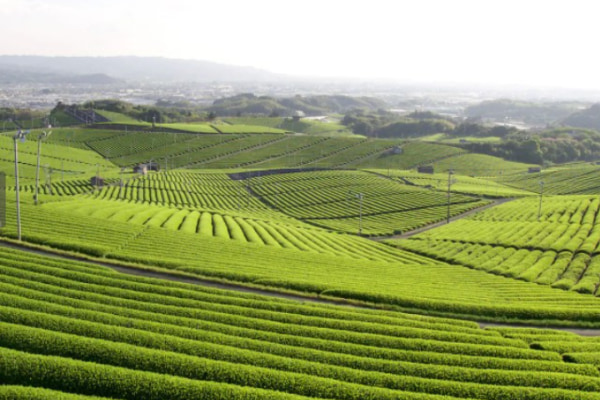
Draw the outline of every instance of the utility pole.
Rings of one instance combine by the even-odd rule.
[[[347,195],[352,196],[359,200],[359,218],[358,235],[362,235],[362,210],[364,194],[361,192],[356,193],[351,191],[349,191]]]
[[[450,204],[451,194],[451,186],[453,182],[452,178],[451,178],[453,174],[453,170],[449,168],[448,172],[448,176],[447,195],[447,223],[451,222],[450,221]]]
[[[37,144],[37,154],[36,173],[35,184],[34,201],[35,206],[38,204],[39,188],[39,172],[40,166],[41,146],[42,140],[47,137],[53,132],[49,131],[43,131],[38,135]],[[48,125],[48,129],[51,129],[51,125]]]
[[[47,184],[50,195],[53,195],[52,184],[52,177],[53,169],[52,167],[48,167]]]
[[[117,199],[119,200],[121,199],[121,195],[123,190],[123,178],[122,176],[124,167],[121,167],[120,174],[119,190],[118,192]]]
[[[542,203],[543,195],[544,181],[542,180],[541,179],[539,183],[540,185],[540,198],[538,212],[538,222],[540,221],[541,217]]]
[[[14,146],[14,156],[15,178],[16,206],[17,232],[18,241],[21,241],[22,236],[21,233],[21,224],[20,201],[20,189],[19,180],[18,157],[18,140],[25,141],[25,135],[30,131],[23,132],[20,128],[17,133],[13,136]]]

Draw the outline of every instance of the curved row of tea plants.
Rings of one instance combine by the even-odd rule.
[[[473,177],[466,175],[453,174],[450,178],[450,189],[452,193],[463,193],[491,197],[520,197],[533,195],[533,193],[525,190],[519,189],[499,183],[491,179],[477,177]],[[448,174],[443,172],[431,174],[425,173],[420,173],[413,170],[386,170],[381,169],[369,171],[410,184],[442,191],[448,191]]]
[[[232,180],[224,173],[218,171],[203,173],[199,173],[184,171],[170,171],[158,173],[150,173],[146,176],[138,175],[123,181],[122,185],[114,185],[107,187],[93,194],[94,198],[106,200],[122,200],[132,203],[138,203],[153,204],[174,207],[187,207],[205,209],[238,210],[268,211],[270,209],[249,193],[247,182]]]
[[[342,232],[356,233],[360,224],[362,234],[370,236],[387,236],[399,234],[423,227],[430,224],[446,220],[448,216],[453,217],[474,209],[490,204],[485,201],[473,201],[465,203],[455,203],[451,204],[450,209],[446,206],[434,206],[418,209],[395,212],[389,212],[376,215],[371,215],[361,218],[357,216],[345,218],[339,218],[329,219],[325,218],[315,219],[304,219],[303,221],[317,226]]]
[[[360,224],[362,233],[368,235],[388,235],[426,225],[444,219],[448,212],[448,199],[445,193],[402,184],[376,175],[358,171],[314,171],[272,175],[250,179],[248,184],[253,193],[271,207],[294,218],[300,219],[315,225],[344,232],[357,232]],[[453,216],[486,204],[476,198],[455,194],[450,197],[450,215]]]
[[[598,179],[598,174],[600,171],[600,166],[589,164],[577,164],[572,166],[559,166],[552,168],[542,170],[541,173],[526,173],[514,174],[497,178],[498,182],[511,186],[538,193],[553,194],[571,195],[578,194],[600,194],[600,183]]]
[[[249,184],[253,191],[267,203],[293,217],[302,219],[331,218],[341,218],[358,216],[360,209],[360,196],[362,193],[362,212],[364,216],[446,205],[448,200],[445,193],[400,184],[378,176],[359,171],[314,171],[272,175],[251,179]],[[479,199],[461,195],[455,195],[451,197],[451,204],[473,202]]]
[[[540,200],[536,198],[520,199],[416,236],[408,240],[388,242],[403,248],[447,262],[460,264],[493,273],[568,290],[573,290],[583,293],[597,294],[600,283],[600,221],[597,216],[600,211],[600,198],[587,196],[550,196]]]
[[[600,373],[590,365],[565,364],[556,352],[529,349],[525,340],[507,338],[498,332],[479,329],[475,323],[394,312],[311,305],[266,297],[122,275],[101,267],[75,261],[59,260],[5,248],[0,255],[0,395],[7,393],[16,396],[38,395],[43,398],[64,393],[66,399],[95,395],[124,399],[190,399],[194,398],[237,399],[297,399],[304,398],[363,399],[532,399],[599,399]]]
[[[396,255],[384,246],[374,246],[353,236],[340,234],[318,229],[311,226],[274,213],[238,215],[234,212],[211,211],[173,208],[86,199],[43,205],[47,209],[92,217],[107,221],[121,222],[163,228],[211,237],[242,242],[256,245],[321,253],[327,253],[361,259],[372,259],[386,261],[395,261]]]
[[[106,220],[78,215],[24,202],[22,206],[22,232],[24,240],[73,251],[184,271],[202,276],[239,282],[391,305],[424,313],[458,316],[483,320],[515,320],[549,324],[593,326],[597,323],[598,298],[500,277],[483,272],[441,263],[357,237],[355,249],[342,256],[333,254],[281,249],[274,246],[262,246],[149,226]],[[0,232],[3,236],[16,237],[14,202],[8,201],[7,224]],[[522,292],[527,292],[528,296],[523,299]]]
[[[250,151],[243,149],[239,152],[235,152],[229,155],[220,157],[214,161],[209,161],[202,164],[202,168],[231,168],[232,166],[245,167],[251,167],[258,166],[263,168],[263,162],[275,162],[279,164],[288,165],[291,163],[290,157],[296,160],[301,160],[299,153],[306,151],[312,153],[316,153],[316,148],[326,144],[332,140],[331,138],[308,136],[292,137],[294,136],[288,136],[283,139],[272,142],[260,141],[258,146]]]
[[[526,174],[530,167],[536,167],[535,165],[527,164],[505,160],[501,158],[480,154],[468,153],[470,154],[460,154],[437,161],[433,164],[435,171],[445,171],[452,170],[457,174],[472,176],[481,176],[496,177],[521,171]]]
[[[50,143],[43,143],[40,158],[40,173],[43,180],[44,170],[48,168],[53,170],[55,174],[65,174],[69,177],[86,173],[91,176],[95,174],[97,170],[114,169],[112,164],[97,154],[87,150],[76,149]],[[34,181],[36,175],[37,155],[37,136],[29,137],[23,142],[18,142],[18,154],[19,176],[23,183],[30,183]],[[0,135],[0,171],[5,173],[12,183],[14,175],[14,150],[12,138]]]

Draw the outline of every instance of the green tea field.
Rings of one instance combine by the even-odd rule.
[[[558,166],[529,174],[531,165],[475,154],[442,143],[353,137],[337,123],[312,121],[295,125],[280,118],[238,118],[203,124],[149,124],[107,113],[108,122],[85,127],[60,128],[41,143],[40,178],[36,186],[38,130],[18,146],[18,188],[16,182],[13,138],[7,134],[0,136],[0,172],[6,173],[6,222],[0,229],[0,399],[409,399],[560,400],[600,398],[600,180],[596,164]],[[432,173],[417,172],[426,165]],[[32,198],[37,187],[39,203]]]

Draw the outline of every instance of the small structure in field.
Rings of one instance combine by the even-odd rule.
[[[98,176],[94,176],[90,178],[90,183],[92,186],[103,187],[104,185],[104,179]]]
[[[139,164],[133,167],[133,171],[134,173],[138,173],[144,175],[146,175],[148,171],[147,165],[145,164]]]
[[[529,167],[528,169],[528,173],[540,173],[541,171],[541,167]]]
[[[434,167],[431,165],[422,165],[424,166],[419,166],[417,167],[417,171],[418,173],[422,173],[433,174],[434,172]]]
[[[141,163],[133,167],[133,172],[135,173],[139,173],[145,175],[150,171],[158,171],[160,170],[160,166],[157,162],[152,161],[145,163]]]

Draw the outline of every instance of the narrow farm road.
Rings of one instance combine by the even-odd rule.
[[[427,225],[420,228],[396,235],[374,237],[368,238],[375,241],[380,241],[388,239],[405,239],[415,235],[447,224],[446,220]],[[498,199],[492,200],[492,203],[467,211],[463,213],[450,218],[450,222],[462,219],[473,214],[480,212],[489,208],[495,207],[510,201],[514,200],[514,198],[502,198]]]
[[[92,259],[85,256],[78,256],[60,253],[38,248],[34,248],[16,243],[2,241],[0,237],[0,247],[16,249],[31,253],[60,259],[80,261],[112,269],[118,272],[131,275],[150,278],[163,279],[175,282],[197,285],[219,289],[232,290],[240,292],[274,297],[301,302],[335,305],[344,305],[359,308],[376,308],[365,305],[354,304],[350,301],[320,298],[308,295],[304,296],[300,294],[293,294],[260,288],[245,286],[240,284],[219,282],[203,278],[180,274],[166,270],[159,271],[139,268],[134,266],[129,266],[116,262],[112,262],[106,259],[101,261],[97,259]]]
[[[376,307],[365,304],[359,304],[343,299],[327,299],[306,295],[285,293],[266,289],[249,287],[232,283],[217,282],[201,278],[181,275],[167,271],[158,271],[141,269],[136,267],[123,265],[115,262],[94,260],[86,257],[56,253],[52,251],[32,247],[12,242],[5,242],[0,239],[0,247],[16,249],[31,253],[60,259],[81,261],[109,268],[121,273],[137,276],[160,279],[219,289],[239,291],[240,292],[268,296],[310,304],[319,304],[352,307],[354,308],[377,309]],[[528,325],[506,324],[486,322],[477,322],[482,329],[489,327],[511,327],[553,329],[575,333],[584,336],[600,336],[600,329],[571,328]]]

